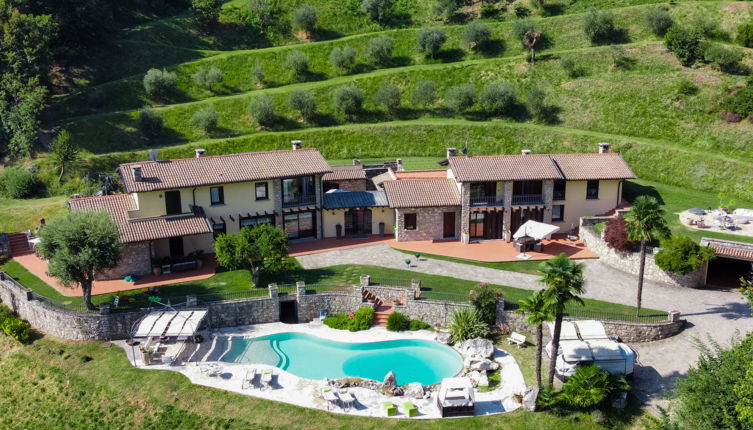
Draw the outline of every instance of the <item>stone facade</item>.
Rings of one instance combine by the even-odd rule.
[[[452,302],[428,299],[413,299],[409,296],[408,300],[402,305],[397,305],[394,307],[395,311],[405,314],[411,319],[416,319],[428,323],[435,327],[448,327],[453,313],[457,309],[470,307],[470,303],[460,302]]]
[[[396,216],[396,241],[420,241],[450,239],[444,237],[444,212],[455,212],[455,239],[460,231],[461,214],[460,207],[429,207],[425,208],[403,208],[395,210]],[[404,230],[404,215],[413,213],[417,214],[416,230]]]
[[[298,322],[308,322],[319,318],[319,309],[325,309],[329,315],[340,313],[349,313],[369,304],[363,303],[360,294],[360,286],[357,293],[341,292],[323,292],[318,294],[302,295],[298,295],[297,302]]]
[[[370,180],[364,179],[351,179],[347,180],[342,180],[324,181],[326,189],[331,184],[336,186],[328,188],[335,188],[346,191],[364,191],[371,190],[375,188]]]
[[[127,275],[136,275],[141,276],[151,274],[151,264],[150,247],[149,242],[124,243],[122,257],[115,268],[97,274],[96,280],[104,280],[121,279]]]
[[[609,219],[608,217],[582,217],[579,232],[581,239],[586,246],[600,257],[600,261],[617,269],[634,275],[638,273],[641,255],[637,252],[619,252],[609,248],[604,240],[591,226],[601,221]],[[646,257],[644,275],[644,279],[676,286],[684,287],[697,288],[705,286],[707,265],[703,265],[690,274],[680,275],[667,272],[658,267],[654,261],[654,254],[659,248],[648,248]]]
[[[278,297],[261,297],[259,298],[253,298],[219,302],[208,304],[208,312],[202,326],[204,328],[216,328],[263,323],[275,322],[280,320],[280,306]]]

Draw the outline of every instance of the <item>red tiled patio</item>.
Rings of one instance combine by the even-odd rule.
[[[199,280],[208,278],[214,275],[216,270],[216,264],[212,255],[208,255],[202,268],[194,270],[159,276],[150,275],[139,277],[136,282],[127,282],[121,279],[104,281],[95,281],[92,288],[92,295],[113,293],[115,292],[154,287],[169,284]],[[62,285],[57,279],[47,275],[47,262],[31,253],[14,257],[15,260],[36,276],[54,288],[63,295],[71,297],[83,295],[80,287],[68,288]]]
[[[394,241],[389,242],[392,248],[425,254],[431,254],[476,261],[489,262],[526,261],[516,257],[521,253],[516,251],[513,243],[500,240],[483,241],[466,244],[456,240],[446,241],[420,241],[398,242]],[[543,252],[529,251],[525,253],[531,256],[529,260],[546,260],[563,253],[574,259],[585,259],[598,258],[598,255],[592,252],[581,241],[573,242],[567,239],[565,235],[553,235],[552,240],[543,240]]]

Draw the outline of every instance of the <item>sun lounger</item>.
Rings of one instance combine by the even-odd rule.
[[[342,408],[347,411],[354,406],[356,398],[346,389],[340,389],[338,397],[339,397]]]
[[[511,344],[515,343],[518,347],[521,347],[525,345],[526,341],[526,336],[516,332],[512,332],[509,338],[508,339],[508,343]]]
[[[242,383],[242,389],[252,388],[256,388],[255,382],[257,375],[257,371],[254,367],[253,369],[247,369],[246,372],[245,376]]]
[[[387,417],[388,416],[395,416],[397,413],[397,409],[393,403],[389,401],[381,403],[381,406]]]
[[[261,381],[262,387],[265,388],[273,388],[273,372],[271,369],[267,369],[262,372]]]
[[[327,401],[327,407],[329,411],[333,407],[340,407],[340,400],[337,394],[329,387],[325,387],[321,390],[323,398]]]
[[[410,417],[414,417],[418,415],[418,410],[415,405],[411,402],[403,402],[402,405],[403,411],[406,415]]]

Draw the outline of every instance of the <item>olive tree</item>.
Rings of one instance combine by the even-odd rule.
[[[462,37],[465,43],[471,50],[477,50],[486,42],[491,39],[491,29],[487,24],[475,21],[465,27]]]
[[[449,88],[445,94],[445,106],[456,113],[461,113],[471,108],[476,102],[476,90],[474,84],[461,84]]]
[[[275,106],[273,100],[269,95],[263,94],[252,99],[249,105],[249,109],[248,110],[250,115],[256,123],[262,126],[268,126],[273,123],[277,116]]]
[[[215,240],[216,259],[219,264],[231,270],[246,269],[250,271],[254,287],[258,286],[261,275],[265,272],[273,272],[283,269],[288,255],[288,237],[286,232],[270,224],[261,224],[252,228],[244,227],[236,234],[221,234]]]
[[[346,117],[350,118],[361,110],[365,97],[361,89],[357,85],[351,84],[353,85],[344,85],[337,88],[333,94],[333,109],[338,112],[343,113]]]
[[[290,70],[293,79],[300,81],[305,79],[309,69],[309,60],[306,54],[298,50],[293,50],[287,54],[284,64],[284,68]]]
[[[190,119],[190,125],[205,134],[208,134],[217,128],[218,118],[214,105],[209,106],[199,110],[194,113]]]
[[[41,240],[37,247],[39,253],[48,263],[48,273],[60,280],[67,288],[77,285],[81,288],[85,305],[90,310],[97,309],[91,301],[92,285],[98,273],[116,267],[122,255],[122,246],[119,239],[119,233],[116,225],[108,213],[91,211],[81,212],[70,211],[58,218],[51,220],[39,233]]]
[[[389,10],[392,6],[394,0],[362,0],[361,5],[361,11],[365,14],[371,19],[380,23],[384,22]]]
[[[329,59],[336,71],[341,74],[346,74],[351,72],[355,66],[356,62],[356,50],[349,46],[342,48],[336,47],[330,52]]]
[[[411,104],[425,108],[429,107],[435,103],[437,98],[437,84],[431,80],[420,80],[416,86],[410,97]]]
[[[143,87],[148,97],[155,99],[162,100],[177,87],[177,77],[175,73],[169,72],[165,69],[161,70],[157,69],[149,69],[143,79]]]
[[[213,65],[208,68],[201,66],[192,74],[193,81],[198,85],[210,91],[213,91],[216,85],[222,82],[224,76],[221,70],[217,66]]]
[[[388,112],[393,113],[400,104],[401,100],[401,92],[399,87],[386,81],[384,81],[381,86],[375,94],[373,99],[375,104],[384,107]]]
[[[303,120],[309,121],[313,119],[316,113],[316,100],[310,92],[300,89],[295,89],[290,92],[288,99],[288,104],[290,109],[295,110],[299,112]]]
[[[311,6],[307,5],[303,5],[294,11],[292,18],[293,27],[306,32],[310,34],[314,30],[316,26],[317,20],[317,15],[315,10]]]
[[[509,112],[514,107],[516,99],[515,91],[512,85],[506,82],[493,82],[484,86],[480,93],[479,98],[480,103],[484,110],[491,114],[501,114]]]
[[[447,39],[445,32],[439,28],[433,27],[431,28],[425,28],[421,29],[417,36],[419,51],[426,54],[431,58],[434,59]]]
[[[382,67],[387,66],[391,63],[394,42],[390,37],[383,35],[368,40],[365,49],[365,56],[373,63]]]

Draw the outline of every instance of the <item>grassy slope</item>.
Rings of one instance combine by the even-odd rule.
[[[63,196],[57,196],[48,198],[21,200],[0,198],[0,208],[2,208],[2,216],[0,216],[0,232],[14,232],[25,231],[39,224],[39,219],[44,218],[48,219],[62,213],[65,209],[64,203],[68,200]]]

